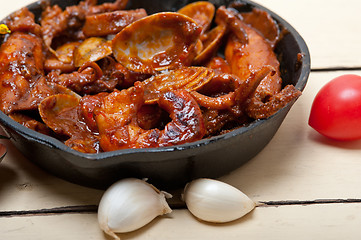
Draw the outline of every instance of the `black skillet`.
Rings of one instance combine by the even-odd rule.
[[[45,170],[52,174],[71,182],[90,187],[103,189],[120,178],[129,177],[148,178],[151,183],[163,189],[180,187],[190,180],[201,177],[209,177],[213,178],[221,176],[237,168],[257,155],[271,140],[283,121],[294,102],[292,102],[268,119],[254,121],[246,127],[236,129],[228,133],[207,139],[177,146],[148,149],[132,149],[96,154],[84,154],[71,149],[58,140],[31,130],[17,123],[0,111],[0,122],[13,143],[27,158]],[[297,31],[278,15],[255,3],[245,0],[241,0],[236,3],[242,3],[239,11],[248,11],[255,7],[265,10],[276,20],[281,28],[287,33],[277,45],[275,50],[281,63],[281,69],[284,85],[292,84],[302,91],[305,87],[310,71],[310,57],[308,49],[304,41]],[[193,1],[181,0],[129,0],[128,9],[145,8],[149,14],[161,11],[175,11]],[[57,4],[61,7],[78,4],[77,0],[50,0],[51,4]],[[27,6],[38,18],[41,12],[40,3],[34,3]],[[217,8],[221,5],[228,6],[235,1],[219,0],[210,0]],[[300,53],[303,57],[299,58]]]

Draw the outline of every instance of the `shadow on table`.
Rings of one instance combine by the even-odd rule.
[[[213,231],[227,231],[228,227],[236,226],[241,228],[246,226],[255,216],[254,216],[256,209],[252,211],[239,219],[226,223],[211,223],[196,219],[189,211],[185,211],[179,212],[175,215],[172,213],[158,217],[151,222],[145,226],[135,231],[123,234],[117,234],[122,240],[133,239],[169,239],[169,233],[172,232],[172,228],[174,228],[174,232],[178,232],[175,230],[180,228],[179,224],[185,223],[182,227],[184,228],[184,236],[181,236],[180,239],[195,239],[201,235],[198,231],[202,231],[203,239],[207,239],[212,238]],[[164,235],[162,235],[162,228],[168,228],[164,231]],[[174,237],[178,239],[179,235]],[[105,238],[109,240],[113,238]],[[173,224],[175,220],[176,224]]]
[[[2,193],[6,186],[7,184],[8,186],[10,182],[14,182],[17,178],[17,173],[12,169],[6,166],[5,167],[3,163],[1,166],[0,164],[0,197],[4,194]]]
[[[311,132],[310,132],[308,137],[309,137],[310,140],[321,144],[328,145],[334,147],[351,150],[361,150],[361,140],[349,141],[343,141],[333,140],[326,137],[322,135],[315,131]]]
[[[50,174],[45,171],[23,156],[11,142],[6,143],[8,150],[8,154],[0,165],[0,179],[12,178],[12,181],[16,181],[12,187],[16,187],[20,190],[25,190],[19,187],[28,187],[28,190],[34,192],[34,194],[45,194],[49,200],[48,202],[55,202],[66,205],[97,205],[103,193],[103,191],[92,189],[71,183]],[[0,191],[2,186],[9,185],[9,182],[0,183]],[[44,206],[44,208],[53,207],[60,207],[58,206]],[[19,170],[19,173],[14,172]]]

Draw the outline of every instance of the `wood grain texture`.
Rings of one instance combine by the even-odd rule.
[[[337,0],[321,1],[306,0],[300,1],[270,0],[256,0],[254,1],[270,9],[286,20],[299,32],[306,42],[309,48],[311,55],[311,65],[313,69],[338,68],[356,68],[360,69],[361,65],[361,48],[359,44],[359,40],[361,36],[361,29],[359,25],[361,21],[360,4],[359,0],[347,0],[341,2]]]
[[[220,179],[240,189],[257,202],[261,202],[260,206],[244,218],[228,224],[215,225],[198,222],[186,209],[178,209],[166,216],[158,218],[141,230],[121,235],[122,239],[303,239],[359,239],[359,227],[361,223],[361,184],[360,171],[361,141],[349,142],[336,142],[325,139],[308,126],[307,122],[313,99],[320,88],[333,78],[346,73],[361,74],[361,46],[359,42],[361,32],[358,25],[361,21],[361,1],[354,0],[340,1],[315,1],[257,0],[257,2],[269,8],[288,21],[294,26],[307,42],[311,53],[312,70],[306,89],[291,110],[273,139],[259,155],[238,169]],[[0,140],[9,147],[8,154],[0,165],[0,239],[14,240],[23,239],[35,240],[56,239],[90,239],[105,240],[109,239],[99,229],[96,216],[96,209],[103,192],[70,183],[46,173],[26,159],[7,140]],[[0,18],[20,7],[32,2],[32,0],[14,0],[2,3],[0,10]],[[171,204],[176,208],[185,205],[179,200],[180,190],[176,193],[176,200],[171,200]]]
[[[359,231],[361,204],[325,204],[321,205],[271,207],[259,207],[245,217],[230,224],[209,224],[196,220],[187,210],[178,210],[164,217],[159,217],[142,229],[126,234],[118,234],[124,240],[130,239],[137,240],[180,239],[194,240],[199,239],[217,240],[222,239],[266,239],[270,240],[289,239],[339,239],[343,239],[354,240],[359,239]],[[111,240],[101,232],[97,224],[96,214],[60,214],[58,215],[32,216],[20,217],[0,218],[1,231],[0,235],[2,239],[13,240],[22,239],[25,235],[27,240],[52,239],[52,240],[77,239]]]

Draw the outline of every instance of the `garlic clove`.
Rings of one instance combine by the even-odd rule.
[[[254,209],[256,205],[248,196],[236,188],[223,182],[211,179],[197,179],[187,184],[184,191],[183,198],[190,212],[196,217],[204,221],[218,223],[229,222],[240,218]]]
[[[166,200],[166,195],[168,198],[170,194],[160,191],[150,184],[142,180],[131,178],[126,179],[123,179],[115,183],[106,190],[100,201],[98,209],[98,220],[100,227],[103,231],[117,239],[120,238],[114,233],[123,233],[133,231],[142,227],[150,222],[158,216],[172,212]]]

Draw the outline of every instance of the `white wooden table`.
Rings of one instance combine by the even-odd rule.
[[[308,0],[298,1],[276,0],[257,0],[257,2],[271,9],[295,27],[304,38],[311,52],[312,71],[304,93],[293,107],[270,144],[256,157],[238,169],[220,179],[239,188],[254,200],[266,202],[265,206],[257,207],[252,213],[237,221],[227,224],[216,225],[199,222],[185,209],[178,209],[166,216],[160,217],[142,229],[128,234],[119,235],[124,239],[300,239],[361,239],[361,141],[349,142],[334,142],[325,139],[308,126],[308,117],[313,99],[319,89],[334,77],[347,73],[361,74],[361,13],[361,0],[346,0],[341,2],[337,0]],[[1,141],[9,147],[8,155],[0,165],[0,239],[8,240],[19,239],[37,240],[50,239],[109,239],[98,227],[96,209],[103,191],[78,186],[57,178],[43,171],[26,159],[7,141]],[[2,1],[0,9],[0,19],[12,11],[33,1],[31,0]]]

